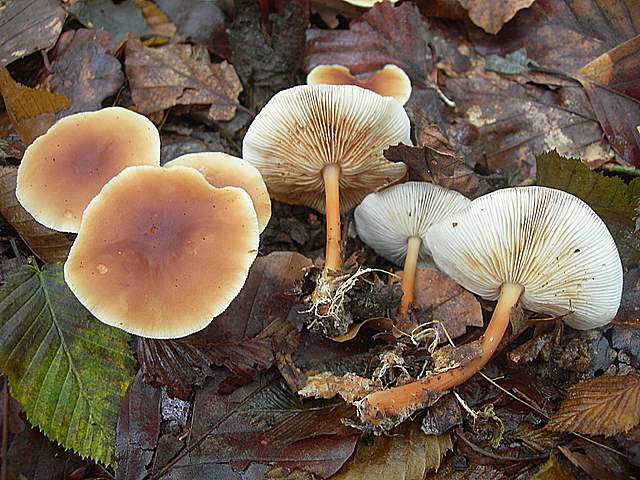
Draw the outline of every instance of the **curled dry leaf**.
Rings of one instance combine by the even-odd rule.
[[[107,32],[99,30],[78,29],[65,32],[60,38],[52,54],[54,59],[51,65],[52,74],[48,77],[45,85],[53,92],[64,95],[71,100],[71,106],[58,114],[58,118],[75,113],[100,109],[104,99],[117,93],[124,81],[124,75],[119,61],[109,50],[110,36]]]
[[[242,86],[233,66],[225,62],[212,65],[206,47],[183,44],[173,44],[155,48],[145,47],[138,39],[130,38],[127,42],[125,66],[133,100],[141,113],[150,113],[166,109],[178,105],[210,105],[209,112],[210,117],[215,120],[230,120],[234,117],[238,104],[238,96],[242,90]]]
[[[625,376],[604,376],[578,383],[571,388],[567,397],[562,403],[559,409],[551,418],[546,427],[554,431],[575,432],[590,435],[599,435],[610,436],[628,431],[640,422],[640,377],[633,375]]]
[[[475,25],[480,26],[486,33],[495,34],[499,32],[504,24],[513,18],[519,10],[530,7],[535,0],[458,0],[459,4],[468,11],[469,17]]]
[[[71,237],[63,233],[48,229],[36,221],[20,204],[15,195],[17,176],[17,169],[13,167],[0,167],[0,213],[15,229],[36,256],[46,262],[62,261],[66,260],[72,241]]]
[[[0,65],[6,65],[18,59],[40,50],[46,50],[53,45],[61,32],[66,14],[57,0],[8,0],[0,4],[0,37],[2,41],[0,45]]]
[[[446,345],[433,353],[433,358],[436,371],[444,371],[463,366],[475,358],[482,355],[483,351],[481,342],[476,340],[456,347],[450,345]]]
[[[8,71],[5,67],[0,66],[0,89],[8,115],[14,128],[24,143],[29,144],[36,138],[47,130],[55,121],[55,113],[69,107],[70,103],[66,96],[55,94],[45,90],[34,89],[23,85],[13,80]]]
[[[297,392],[299,395],[306,398],[315,398],[330,399],[338,395],[347,402],[351,403],[364,397],[371,392],[381,390],[382,385],[379,379],[372,379],[361,377],[352,373],[348,373],[341,376],[337,376],[331,372],[321,372],[323,373],[307,375],[305,386]]]
[[[165,12],[150,0],[134,0],[135,4],[140,8],[142,15],[146,22],[151,28],[157,36],[155,36],[145,41],[146,46],[154,46],[163,45],[167,43],[175,37],[178,28],[171,22]]]
[[[440,436],[426,435],[421,431],[418,422],[411,422],[400,427],[393,435],[376,437],[371,446],[360,441],[355,455],[333,479],[338,480],[359,480],[363,479],[376,480],[396,479],[411,480],[423,480],[427,473],[440,467],[442,461],[447,452],[454,447],[448,433]]]

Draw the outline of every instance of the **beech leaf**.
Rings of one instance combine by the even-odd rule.
[[[44,261],[63,261],[67,258],[72,242],[71,238],[65,234],[45,227],[39,223],[21,206],[16,197],[15,193],[17,178],[17,167],[0,167],[0,214],[12,225],[34,254]]]
[[[556,431],[583,433],[581,434],[610,436],[620,433],[626,433],[640,422],[640,378],[634,375],[625,376],[603,376],[590,380],[580,382],[571,387],[568,396],[562,403],[559,409],[551,418],[546,428]]]
[[[499,32],[504,24],[513,18],[519,10],[529,7],[536,0],[458,0],[459,4],[468,11],[469,17],[474,24],[480,27],[488,33],[495,34]]]
[[[132,98],[141,113],[150,113],[163,110],[178,105],[210,105],[209,114],[213,120],[230,120],[234,117],[238,103],[238,96],[242,90],[242,86],[233,66],[225,62],[212,65],[206,47],[183,44],[172,44],[156,48],[145,47],[138,39],[131,38],[127,41],[126,58],[126,71],[130,85]]]
[[[0,291],[0,370],[9,377],[12,395],[23,405],[28,420],[43,431],[50,439],[80,454],[107,465],[113,464],[116,423],[121,400],[131,379],[134,360],[128,344],[130,338],[128,334],[100,323],[83,307],[64,283],[62,264],[46,264],[42,270],[35,266],[25,266],[10,276]]]
[[[531,480],[575,480],[575,477],[570,473],[565,470],[558,462],[555,455],[551,455],[548,460],[540,469],[536,474],[531,477]]]
[[[425,435],[417,422],[411,422],[400,427],[393,435],[376,437],[371,445],[360,442],[354,456],[332,480],[359,480],[363,479],[374,480],[396,479],[401,480],[422,480],[429,471],[438,469],[446,453],[454,447],[448,433],[439,436],[431,435]]]
[[[5,67],[0,66],[0,93],[3,97],[7,113],[13,126],[25,144],[29,144],[36,138],[47,130],[55,121],[54,114],[70,106],[69,99],[65,96],[52,93],[48,91],[27,87],[15,81]]]

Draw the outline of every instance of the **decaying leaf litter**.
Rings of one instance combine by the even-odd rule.
[[[511,1],[384,1],[370,8],[339,1],[184,1],[7,0],[0,5],[0,86],[4,107],[0,113],[0,280],[0,367],[8,380],[3,393],[3,478],[513,478],[637,478],[640,399],[640,308],[638,292],[640,165],[640,4],[619,0],[575,4],[559,0]],[[594,330],[572,330],[569,317],[518,311],[488,365],[450,393],[430,392],[412,413],[373,424],[363,417],[361,399],[379,390],[406,385],[437,370],[454,371],[482,353],[481,336],[496,304],[468,292],[427,260],[418,266],[408,328],[397,328],[396,309],[402,296],[400,267],[379,255],[358,237],[352,209],[341,216],[342,275],[332,287],[342,303],[339,329],[309,311],[323,266],[325,231],[323,214],[314,209],[273,201],[271,218],[261,236],[258,255],[236,300],[205,329],[181,339],[139,338],[99,322],[81,305],[65,284],[61,265],[75,236],[50,230],[34,221],[15,196],[16,170],[27,147],[59,118],[115,105],[145,114],[159,128],[161,164],[190,153],[218,151],[242,158],[244,134],[275,92],[305,83],[309,71],[325,64],[341,64],[364,85],[375,85],[374,73],[389,64],[401,68],[411,81],[412,93],[404,108],[411,123],[411,143],[385,149],[386,160],[407,165],[404,181],[426,181],[474,199],[494,190],[535,184],[562,190],[583,199],[607,225],[622,259],[624,278],[621,305],[612,323]]]

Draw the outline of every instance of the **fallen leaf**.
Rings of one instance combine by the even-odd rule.
[[[79,22],[89,29],[101,29],[110,33],[110,49],[113,53],[120,48],[130,33],[140,37],[150,37],[155,33],[146,22],[138,5],[132,0],[126,0],[117,4],[110,0],[78,0],[67,8],[70,14],[77,18]]]
[[[193,416],[194,420],[189,445],[205,436],[200,445],[190,454],[190,464],[174,468],[175,478],[192,478],[197,475],[209,478],[241,479],[241,472],[233,473],[226,465],[246,466],[254,463],[304,469],[322,478],[328,478],[340,468],[353,452],[359,435],[353,430],[343,425],[340,419],[354,417],[353,407],[342,403],[309,401],[303,402],[280,380],[273,381],[268,375],[262,374],[258,381],[234,391],[230,396],[219,395],[217,381],[208,384],[196,394]]]
[[[59,2],[55,0],[7,0],[0,4],[0,37],[2,41],[0,45],[0,65],[4,66],[18,59],[40,50],[46,50],[54,45],[62,29],[66,14],[60,6]]]
[[[431,322],[435,323],[434,327],[439,329],[441,341],[446,341],[445,331],[450,338],[454,339],[463,335],[469,326],[483,327],[483,318],[480,304],[474,295],[462,288],[447,276],[435,270],[426,268],[419,268],[416,273],[415,288],[415,297],[413,305],[412,317],[415,324],[421,324]]]
[[[543,428],[536,428],[532,426],[527,422],[522,422],[515,431],[510,434],[515,439],[521,442],[532,451],[541,453],[554,451],[564,436],[564,434],[556,432]]]
[[[229,120],[233,118],[238,105],[238,95],[243,90],[233,66],[227,63],[211,64],[206,48],[184,44],[173,44],[155,48],[145,47],[138,39],[130,38],[127,42],[125,66],[133,100],[141,113],[150,113],[166,109],[178,105],[210,105],[209,112],[210,117],[215,120]]]
[[[147,472],[147,468],[151,463],[159,440],[161,415],[160,406],[160,390],[145,384],[142,380],[142,373],[140,370],[130,385],[122,402],[118,420],[115,453],[115,458],[117,467],[116,474],[116,479],[124,479],[139,478]]]
[[[535,156],[554,148],[564,154],[570,153],[585,158],[592,158],[601,163],[609,158],[606,146],[602,146],[602,132],[584,91],[578,88],[562,87],[556,90],[544,89],[534,85],[522,84],[490,72],[483,72],[447,79],[446,91],[456,103],[459,117],[446,131],[449,138],[461,138],[469,128],[475,132],[465,143],[457,145],[459,153],[464,156],[467,163],[481,167],[487,172],[504,171],[522,179],[532,177],[535,172]]]
[[[538,335],[534,334],[534,337],[510,351],[508,355],[510,360],[517,365],[522,365],[537,359],[541,352],[546,349],[549,349],[553,340],[553,333],[546,333]]]
[[[640,121],[640,34],[632,38],[610,50],[583,67],[577,73],[582,77],[581,82],[587,93],[601,126],[613,148],[624,162],[628,162],[636,167],[640,166],[640,134],[635,127]]]
[[[530,7],[534,0],[458,0],[459,4],[468,11],[469,17],[474,24],[480,27],[486,32],[491,34],[495,34],[499,32],[504,24],[511,20],[519,10]]]
[[[432,36],[416,5],[406,2],[399,6],[394,6],[389,2],[380,2],[358,19],[351,21],[349,31],[312,29],[307,30],[307,55],[305,68],[307,72],[318,65],[327,64],[337,64],[346,66],[354,75],[377,70],[388,64],[395,64],[404,70],[415,84],[424,89],[427,75],[431,70],[431,53],[427,47],[427,42]]]
[[[554,431],[575,432],[590,435],[600,435],[609,436],[628,431],[640,422],[640,378],[632,375],[626,376],[603,376],[590,380],[579,382],[571,388],[567,397],[561,404],[559,409],[551,418],[546,427]]]
[[[110,37],[107,32],[95,30],[79,29],[65,32],[60,38],[52,54],[54,59],[51,65],[51,74],[47,79],[45,84],[48,89],[58,94],[66,96],[71,102],[71,106],[58,114],[58,118],[78,112],[98,110],[102,107],[103,100],[117,93],[124,82],[124,75],[119,61],[109,50]]]
[[[415,480],[423,480],[427,472],[438,469],[446,453],[454,447],[449,434],[437,436],[424,434],[416,422],[412,422],[402,426],[395,431],[393,435],[376,437],[371,446],[361,441],[358,445],[355,456],[331,480],[359,480],[363,479],[378,480],[394,479]]]
[[[640,258],[640,238],[635,230],[635,210],[640,200],[640,179],[633,180],[630,184],[626,184],[618,177],[607,177],[591,171],[579,159],[562,157],[556,152],[551,151],[539,156],[537,160],[538,177],[536,182],[540,185],[559,189],[577,196],[591,206],[602,219],[606,222],[616,241],[623,263],[631,267],[635,266]]]
[[[0,167],[0,213],[5,220],[11,224],[36,256],[45,262],[62,261],[66,260],[72,241],[71,237],[63,233],[49,229],[37,222],[33,218],[20,204],[15,195],[17,176],[17,169],[13,167]]]
[[[575,439],[570,445],[557,447],[571,463],[576,467],[584,471],[591,478],[598,480],[625,479],[629,479],[633,478],[637,468],[629,464],[625,457],[593,444],[581,439]]]
[[[475,340],[456,347],[448,344],[433,352],[432,356],[434,361],[434,367],[436,372],[440,371],[444,371],[461,366],[463,366],[472,360],[482,355],[483,351],[481,343],[479,340]]]
[[[449,464],[437,472],[429,474],[425,478],[425,480],[500,480],[507,478],[503,473],[488,465],[479,465],[473,464],[462,471],[458,465],[450,466]]]
[[[309,14],[309,2],[305,0],[293,0],[283,3],[282,11],[269,15],[272,28],[269,35],[261,26],[261,16],[258,4],[251,0],[236,1],[237,7],[236,17],[229,31],[229,39],[233,57],[233,62],[244,84],[256,87],[266,87],[271,93],[293,85],[296,71],[301,68],[304,59],[305,37]]]
[[[564,469],[556,459],[555,455],[551,455],[548,460],[531,478],[531,480],[575,480],[575,477],[569,472]]]
[[[424,434],[429,435],[441,435],[449,431],[454,427],[463,423],[463,417],[460,404],[456,398],[451,394],[446,395],[433,405],[427,409],[421,423],[421,429]]]
[[[82,306],[63,281],[62,264],[46,264],[42,270],[35,266],[25,266],[13,274],[0,291],[0,368],[9,378],[12,393],[23,406],[30,423],[39,428],[53,441],[106,465],[113,464],[115,430],[120,402],[131,379],[134,360],[128,344],[130,337],[120,330],[109,327],[98,321]]]
[[[361,377],[352,373],[348,373],[342,376],[337,376],[331,372],[323,372],[321,373],[308,375],[304,387],[298,390],[298,394],[304,398],[331,399],[338,395],[348,403],[352,403],[363,398],[370,393],[383,389],[380,380]]]
[[[134,0],[135,4],[140,8],[142,15],[146,22],[151,28],[157,36],[151,38],[145,41],[145,45],[152,46],[164,45],[174,38],[178,29],[174,24],[170,22],[168,17],[161,8],[156,5],[150,0]]]
[[[623,281],[623,290],[620,307],[613,321],[617,324],[626,324],[634,326],[640,326],[640,267],[636,267],[631,269],[624,274]]]
[[[297,331],[285,321],[296,300],[294,295],[289,294],[303,274],[303,269],[311,264],[310,260],[296,252],[275,252],[267,256],[258,258],[252,266],[244,286],[240,293],[224,313],[215,319],[206,329],[182,339],[170,340],[139,339],[137,347],[138,355],[146,381],[153,385],[167,387],[172,395],[187,399],[194,387],[203,385],[205,378],[214,374],[213,365],[222,366],[251,382],[257,371],[269,368],[274,363],[274,352],[292,353],[295,349],[287,341],[297,341]]]
[[[37,137],[45,132],[55,121],[55,113],[69,107],[69,99],[63,95],[59,95],[43,90],[27,87],[13,80],[6,68],[0,65],[0,89],[8,115],[14,128],[24,143],[29,144]]]

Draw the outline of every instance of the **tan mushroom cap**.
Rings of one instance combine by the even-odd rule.
[[[257,253],[259,238],[256,214],[250,197],[244,190],[235,187],[217,188],[211,186],[202,175],[192,168],[178,166],[168,169],[147,166],[129,167],[106,184],[86,209],[78,235],[64,268],[66,282],[82,304],[102,322],[141,336],[152,338],[173,338],[185,336],[203,328],[226,309],[242,288]]]
[[[498,298],[502,283],[520,284],[525,288],[521,298],[523,307],[542,314],[561,315],[573,312],[565,321],[572,327],[578,329],[590,329],[609,323],[614,317],[620,305],[622,289],[622,265],[615,243],[605,224],[589,206],[578,198],[563,191],[543,187],[534,186],[503,189],[473,200],[466,209],[454,214],[431,228],[427,241],[437,265],[458,283],[484,298],[494,300]]]
[[[27,148],[18,171],[16,195],[23,207],[40,223],[55,230],[67,232],[77,232],[80,226],[83,211],[104,185],[126,167],[137,165],[160,165],[160,141],[158,131],[152,122],[142,115],[120,107],[112,107],[93,112],[84,112],[68,116],[58,121],[43,135],[38,138]]]
[[[366,8],[374,6],[375,4],[380,2],[384,0],[342,0],[346,3],[357,6]],[[397,2],[399,0],[389,0],[392,4]]]
[[[205,152],[183,155],[163,165],[166,169],[179,165],[197,169],[212,186],[220,188],[228,186],[239,187],[246,191],[252,199],[257,215],[260,233],[264,230],[271,216],[271,202],[267,188],[259,171],[249,163],[239,158],[220,152]]]
[[[431,254],[426,242],[431,226],[454,213],[464,209],[471,201],[460,193],[426,182],[407,182],[402,184],[392,186],[379,192],[369,194],[355,210],[354,215],[358,236],[381,256],[398,265],[402,265],[407,254],[408,242],[411,237],[421,238],[419,261],[425,261]]]
[[[403,177],[406,172],[405,164],[389,162],[383,157],[383,150],[398,143],[411,144],[409,118],[401,105],[395,100],[355,86],[303,85],[282,91],[275,95],[255,118],[243,140],[243,158],[260,170],[273,199],[288,203],[305,205],[325,213],[325,198],[322,171],[325,166],[335,164],[340,166],[340,210],[344,212],[354,207],[369,193]]]
[[[352,75],[350,71],[347,67],[340,65],[318,65],[310,71],[307,77],[307,84],[312,85],[324,84],[335,85],[355,85],[375,92],[380,95],[394,98],[403,105],[409,100],[412,91],[410,79],[404,71],[395,65],[389,64],[366,78],[360,79]]]

